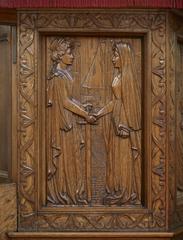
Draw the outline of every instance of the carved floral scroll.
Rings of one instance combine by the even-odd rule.
[[[166,77],[165,72],[166,68],[165,61],[165,13],[155,13],[147,14],[143,12],[131,13],[120,12],[94,13],[74,12],[66,12],[45,13],[23,12],[19,13],[19,61],[18,104],[19,121],[18,134],[19,184],[19,230],[74,231],[78,230],[95,231],[118,231],[127,230],[143,231],[149,229],[163,230],[166,226],[166,194],[165,190],[166,168]],[[111,83],[108,87],[114,96],[108,97],[102,106],[87,103],[84,98],[76,99],[78,92],[70,93],[73,78],[71,75],[74,70],[76,81],[82,77],[78,70],[81,65],[80,51],[82,43],[82,37],[78,38],[74,35],[69,38],[74,39],[75,47],[73,51],[72,46],[72,41],[66,38],[66,32],[76,33],[80,31],[88,33],[96,32],[104,36],[100,38],[100,55],[106,43],[111,51],[109,55],[113,57],[113,65],[111,59],[109,65],[113,66],[110,75]],[[92,129],[101,122],[106,125],[110,115],[115,127],[105,140],[109,140],[112,149],[117,144],[123,149],[127,149],[121,139],[126,139],[126,146],[132,143],[133,153],[138,159],[140,150],[146,148],[146,144],[141,140],[141,132],[145,120],[146,138],[150,144],[146,153],[136,164],[128,162],[128,181],[125,185],[127,193],[123,193],[123,185],[126,179],[118,178],[121,174],[119,169],[106,172],[108,181],[102,188],[102,195],[95,197],[92,185],[91,168],[86,167],[91,165],[91,151],[87,151],[92,146],[96,147],[90,142]],[[148,66],[144,65],[148,73],[139,78],[146,82],[143,86],[152,92],[143,95],[149,104],[144,108],[140,98],[132,99],[125,97],[127,88],[131,89],[133,97],[142,94],[142,89],[138,90],[136,78],[139,74],[135,73],[138,64],[133,64],[132,58],[134,47],[129,39],[132,32],[140,39],[142,35],[146,36],[141,42],[148,41],[148,55],[151,59]],[[46,103],[45,108],[47,129],[45,142],[48,148],[45,160],[41,154],[40,147],[41,138],[40,134],[41,124],[41,115],[39,111],[44,107],[40,104],[40,93],[45,90]],[[40,72],[41,65],[40,48],[41,36],[49,34],[47,48],[48,60],[45,84],[43,84]],[[42,162],[47,164],[46,182],[46,201],[44,206],[40,206],[41,182],[40,171]],[[148,183],[148,194],[144,209],[140,207],[143,203],[141,196],[142,184],[141,178],[142,160],[147,172],[145,176]],[[58,67],[58,52],[63,58],[62,50],[70,54],[69,63],[74,69],[70,72]],[[126,105],[129,110],[128,103],[135,116],[142,113],[143,118],[148,114],[149,118],[141,119],[141,116],[134,118],[128,117],[128,113],[120,118],[126,118],[128,123],[124,125],[116,118]],[[107,149],[107,163],[120,165],[124,160],[118,152],[115,159],[114,151]],[[122,79],[121,72],[115,71],[116,61],[117,56],[127,66],[128,78]],[[87,91],[90,83],[87,77],[91,73],[89,69],[84,78],[81,93]],[[111,44],[112,37],[105,37],[105,33],[118,33],[117,42]],[[120,101],[119,85],[121,80],[128,81],[123,86],[123,101]],[[86,206],[95,207],[89,212],[80,209],[73,210],[71,204],[79,207]],[[99,203],[100,207],[104,205],[107,212],[101,208],[99,212],[96,207],[96,199],[100,199]],[[138,213],[129,210],[129,205],[139,206]],[[136,189],[132,183],[138,172],[139,176]],[[72,155],[68,158],[61,148],[64,142],[65,150]],[[52,213],[46,213],[42,207],[48,207]],[[62,155],[66,156],[62,160],[54,161]],[[62,205],[62,209],[58,211],[55,205]],[[116,183],[112,180],[117,170]],[[56,114],[59,121],[53,121]],[[101,55],[103,59],[109,59],[105,56]],[[68,165],[74,169],[69,171]],[[95,80],[92,84],[99,84]],[[68,94],[70,101],[66,101]],[[84,132],[84,139],[80,134]],[[122,32],[125,37],[119,36]],[[61,112],[57,111],[64,106]],[[125,153],[131,155],[132,151]],[[71,207],[67,210],[66,205]],[[85,163],[81,164],[83,158]],[[61,102],[67,105],[60,105]],[[46,89],[41,89],[42,85]],[[112,158],[108,157],[112,154]]]

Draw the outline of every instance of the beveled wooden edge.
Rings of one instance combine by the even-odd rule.
[[[11,238],[57,238],[102,238],[100,237],[107,238],[128,238],[132,237],[139,238],[145,237],[148,238],[152,238],[154,237],[159,238],[172,237],[176,235],[172,232],[9,232],[8,235]]]

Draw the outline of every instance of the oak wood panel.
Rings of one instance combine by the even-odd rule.
[[[47,132],[47,140],[45,144],[47,151],[45,154],[47,157],[47,181],[48,191],[47,200],[49,205],[79,205],[94,206],[107,205],[114,206],[137,205],[142,205],[141,187],[141,134],[142,130],[141,117],[141,80],[142,76],[141,55],[141,39],[110,38],[78,37],[70,39],[64,37],[56,38],[52,37],[46,47],[50,52],[46,54],[47,64],[47,88],[46,101],[42,104],[47,106],[46,123],[44,132]],[[130,87],[132,92],[132,101],[124,94]],[[121,81],[128,89],[121,89],[121,85],[115,84],[115,81]],[[64,60],[58,60],[58,55],[61,47]],[[118,95],[121,90],[123,93],[122,101]],[[71,50],[70,44],[76,45],[75,49]],[[122,59],[126,59],[126,62],[118,64]],[[68,99],[72,99],[67,103],[61,103]],[[59,110],[64,112],[58,116]],[[136,119],[132,116],[140,114]],[[73,85],[68,85],[71,80]],[[57,101],[62,104],[57,106]],[[70,54],[63,52],[68,50]],[[68,69],[74,65],[72,70]],[[116,145],[119,145],[116,151]],[[133,110],[129,110],[130,106]],[[114,64],[113,68],[112,60]]]
[[[19,111],[18,128],[18,164],[19,168],[18,175],[20,204],[19,205],[19,230],[44,231],[120,231],[136,231],[159,230],[163,231],[168,228],[166,208],[167,204],[166,193],[167,162],[166,149],[166,79],[165,50],[166,16],[165,12],[152,12],[148,14],[142,11],[137,11],[135,15],[130,12],[112,11],[105,12],[99,11],[86,12],[82,11],[64,12],[25,12],[19,14],[19,35],[18,96],[18,107]],[[91,168],[87,167],[84,176],[90,184],[85,184],[87,190],[84,199],[91,201],[91,206],[85,208],[78,200],[83,200],[80,193],[75,186],[80,183],[75,182],[74,170],[70,172],[67,163],[72,170],[80,165],[80,158],[73,158],[72,151],[78,144],[68,144],[76,138],[80,138],[78,133],[71,134],[76,128],[63,128],[63,118],[55,122],[48,119],[58,115],[61,102],[65,104],[61,111],[61,115],[69,105],[72,109],[68,115],[77,110],[77,115],[84,117],[78,121],[84,121],[83,131],[88,137],[95,126],[91,125],[105,117],[97,118],[97,111],[87,114],[91,109],[83,108],[84,100],[80,99],[81,105],[75,99],[80,92],[79,87],[75,87],[73,92],[76,96],[70,95],[69,104],[63,97],[70,92],[61,84],[71,85],[72,79],[67,72],[58,72],[58,51],[63,58],[62,47],[59,43],[68,46],[72,45],[70,41],[66,41],[64,37],[69,37],[79,42],[75,61],[72,56],[68,65],[72,65],[77,79],[81,79],[79,75],[87,75],[90,59],[93,55],[94,47],[86,47],[93,38],[93,46],[102,38],[111,40],[115,39],[124,42],[126,37],[127,42],[121,48],[116,42],[117,50],[116,56],[121,55],[120,48],[124,54],[120,61],[125,63],[125,59],[130,63],[129,45],[131,45],[135,56],[139,51],[141,58],[134,64],[126,64],[130,67],[134,66],[143,75],[132,74],[132,70],[128,69],[123,81],[128,80],[126,86],[138,84],[134,77],[142,81],[141,89],[142,102],[135,98],[134,89],[138,92],[136,87],[129,87],[131,91],[123,90],[124,101],[125,105],[132,104],[126,109],[131,112],[130,117],[139,123],[137,110],[140,101],[143,115],[142,124],[143,133],[142,144],[142,160],[140,168],[144,171],[139,174],[138,178],[142,191],[140,200],[143,207],[131,203],[126,204],[122,202],[115,205],[114,196],[110,196],[114,203],[106,202],[102,200],[104,185],[97,185],[98,190],[94,195],[95,189],[91,176]],[[50,139],[56,134],[57,142],[64,139],[67,151],[71,156],[66,162],[57,161],[57,174],[64,169],[60,181],[58,176],[53,178],[54,166],[49,164]],[[109,155],[111,149],[117,149],[117,158],[110,158],[119,162],[116,166],[116,170],[107,176],[111,190],[113,185],[109,179],[115,176],[117,181],[130,175],[129,171],[126,172],[117,167],[124,154],[119,154],[117,144],[121,144],[121,139],[107,149]],[[93,67],[91,77],[94,85],[100,83],[100,74],[103,64],[100,60],[111,62],[107,68],[122,68],[113,65],[109,58],[97,57],[96,74]],[[65,198],[65,203],[59,204],[57,200],[51,204],[47,202],[48,188]],[[118,135],[122,135],[128,144],[130,130],[123,126],[121,129],[117,128],[116,134],[110,139],[120,139]],[[89,149],[93,139],[97,138],[103,132],[96,131],[86,144]],[[81,53],[82,69],[78,70],[79,66],[79,45],[84,48]],[[114,80],[119,83],[121,79],[119,74],[109,77],[110,81]],[[104,178],[105,169],[101,168],[101,177],[98,170],[96,178]],[[52,182],[47,183],[46,170],[50,171]],[[72,192],[72,199],[75,204],[68,200],[67,192]],[[54,90],[45,91],[49,84],[54,84]],[[59,81],[59,74],[67,76],[65,81]],[[90,150],[85,160],[90,163]],[[57,110],[50,106],[57,101]],[[123,146],[122,153],[131,149]],[[96,144],[95,149],[99,149],[102,144],[99,140],[100,144]],[[131,180],[125,181],[127,186],[131,186]],[[126,166],[130,170],[131,159]],[[45,107],[49,113],[44,117]],[[80,194],[76,201],[75,192]],[[52,130],[49,133],[48,122]],[[98,109],[104,108],[105,102]],[[59,184],[59,191],[54,190]],[[103,83],[107,84],[108,80],[106,78]],[[110,44],[109,50],[114,51]],[[49,58],[52,54],[52,64]],[[72,54],[71,46],[68,51]],[[58,137],[62,133],[64,138]],[[81,177],[80,170],[77,176]],[[120,109],[121,105],[115,104]],[[110,113],[110,107],[106,107]],[[115,116],[121,116],[116,112]],[[91,54],[86,54],[88,50]],[[114,118],[114,123],[118,121]]]

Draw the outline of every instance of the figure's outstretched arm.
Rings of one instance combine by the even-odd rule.
[[[111,101],[108,103],[101,109],[95,114],[94,115],[95,117],[100,118],[105,115],[113,111],[114,103],[114,101]]]
[[[87,122],[92,123],[96,121],[96,119],[94,116],[90,116],[88,112],[87,112],[82,104],[76,100],[70,95],[66,86],[66,81],[68,80],[57,78],[56,79],[55,83],[57,87],[56,88],[58,98],[58,102],[66,109],[71,112],[82,117],[86,119]]]
[[[64,98],[63,104],[64,108],[65,108],[70,111],[82,117],[86,118],[88,114],[85,110],[74,101],[68,98],[66,98],[65,100]]]
[[[86,119],[86,121],[90,123],[94,123],[96,120],[97,119],[93,116],[89,115],[89,113],[82,108],[82,105],[77,103],[78,102],[73,99],[65,98],[63,102],[63,104],[64,108],[65,108],[70,111]]]

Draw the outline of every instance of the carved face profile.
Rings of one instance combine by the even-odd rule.
[[[71,48],[68,48],[65,53],[65,54],[60,57],[61,62],[66,65],[72,65],[74,58],[74,57],[71,51]]]
[[[50,48],[51,52],[52,50],[52,55],[51,57],[53,62],[56,63],[61,63],[63,65],[72,65],[74,58],[72,51],[71,41],[69,39],[65,38],[57,39],[55,39]]]
[[[124,70],[125,68],[125,71],[129,71],[129,70],[134,72],[134,68],[133,61],[134,63],[133,57],[134,59],[133,52],[129,43],[124,42],[120,41],[121,42],[117,42],[113,43],[113,55],[112,60],[114,67],[115,68],[119,68]]]
[[[119,53],[117,47],[114,47],[113,49],[112,62],[115,68],[120,68],[120,58]]]

